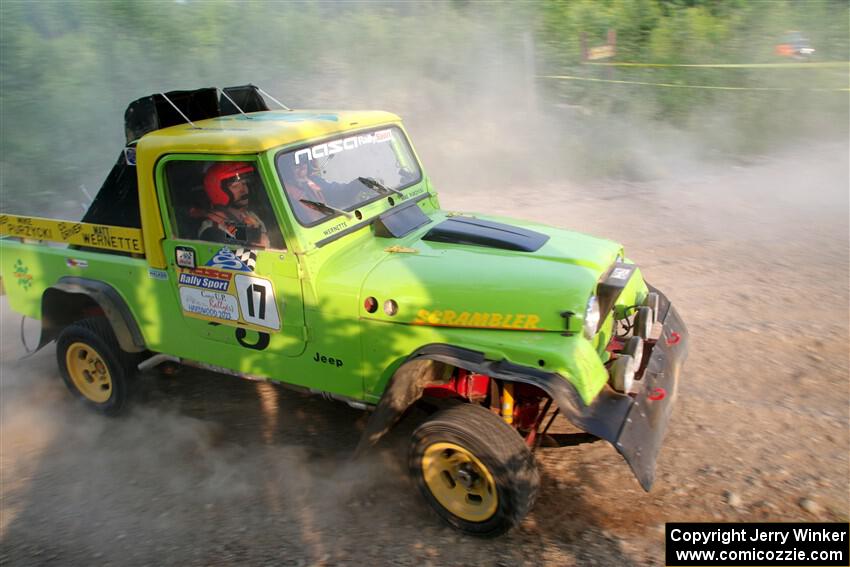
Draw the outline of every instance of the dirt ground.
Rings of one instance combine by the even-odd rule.
[[[653,490],[644,494],[617,452],[604,443],[539,452],[543,486],[535,508],[519,528],[494,541],[465,537],[442,525],[415,491],[405,472],[406,437],[415,420],[407,420],[368,462],[348,462],[366,415],[339,403],[303,396],[275,386],[189,370],[172,379],[142,376],[138,401],[128,418],[105,420],[75,405],[59,380],[53,346],[20,361],[19,320],[2,300],[0,383],[0,565],[662,565],[665,521],[847,521],[850,514],[848,335],[848,158],[846,145],[836,144],[756,160],[747,164],[706,166],[646,184],[550,185],[511,195],[446,187],[441,194],[444,207],[528,218],[621,241],[649,281],[669,295],[690,329],[691,347]]]

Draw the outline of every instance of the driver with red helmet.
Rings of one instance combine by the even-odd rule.
[[[221,162],[211,166],[205,174],[204,189],[210,201],[211,207],[199,229],[199,239],[225,243],[235,241],[259,247],[269,247],[268,233],[265,225],[256,213],[248,209],[251,186],[256,174],[255,166],[246,162]]]

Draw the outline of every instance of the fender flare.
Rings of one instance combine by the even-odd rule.
[[[52,286],[46,289],[42,297],[42,326],[39,344],[33,352],[37,351],[56,338],[64,327],[74,322],[77,313],[64,312],[59,305],[70,295],[85,296],[100,308],[110,324],[122,350],[134,353],[146,350],[144,338],[125,300],[112,286],[101,281],[77,277],[65,276]]]
[[[628,410],[630,401],[629,397],[605,389],[599,396],[603,398],[588,406],[583,403],[574,387],[561,375],[512,363],[506,360],[497,361],[487,360],[482,352],[443,344],[429,344],[418,349],[395,371],[368,422],[355,451],[356,456],[374,445],[387,433],[406,410],[421,397],[427,385],[445,381],[443,371],[448,366],[454,366],[504,381],[530,384],[543,390],[553,399],[564,416],[582,430],[609,441],[616,440],[622,422]]]

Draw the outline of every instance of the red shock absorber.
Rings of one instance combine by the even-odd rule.
[[[456,369],[447,383],[428,386],[425,390],[424,395],[437,398],[458,397],[466,399],[472,402],[480,402],[487,398],[489,390],[489,377],[485,375],[471,373],[463,369]]]
[[[513,425],[518,429],[522,431],[529,431],[535,429],[540,410],[541,401],[547,398],[546,394],[538,388],[524,384],[515,384],[514,391],[515,396]]]
[[[622,351],[625,346],[625,342],[613,335],[612,337],[607,346],[606,345],[606,350],[611,353],[616,352]]]
[[[533,429],[535,422],[536,422],[539,410],[539,399],[529,399],[527,400],[523,400],[515,406],[515,413],[514,424],[516,428],[523,431],[527,431]]]

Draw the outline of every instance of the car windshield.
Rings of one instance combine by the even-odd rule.
[[[403,132],[395,126],[341,136],[279,154],[276,160],[276,166],[288,200],[299,222],[305,226],[313,226],[332,216],[343,215],[375,200],[398,193],[421,180],[421,172]]]

